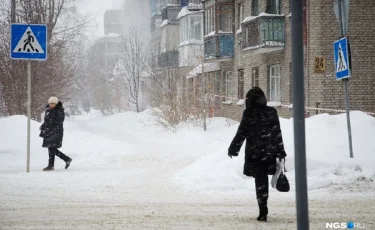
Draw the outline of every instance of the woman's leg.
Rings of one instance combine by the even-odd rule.
[[[269,182],[268,178],[267,169],[266,167],[262,167],[258,172],[255,177],[255,181],[256,193],[259,209],[260,213],[258,219],[258,220],[262,221],[266,221],[267,219],[268,210],[267,203],[269,195]]]
[[[72,159],[61,152],[57,149],[56,150],[56,155],[60,158],[66,162],[65,170],[66,169],[68,169],[70,165],[70,164],[72,161]]]
[[[55,153],[53,148],[48,148],[48,152],[49,156],[48,166],[44,168],[43,167],[43,171],[49,171],[54,170],[54,163],[55,157]]]
[[[57,149],[53,148],[48,148],[49,154],[49,162],[48,166],[50,167],[54,167],[55,155],[55,150]]]
[[[64,154],[56,148],[55,151],[56,156],[58,156],[58,157],[66,162],[70,159],[69,157]]]

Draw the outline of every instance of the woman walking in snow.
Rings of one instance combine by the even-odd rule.
[[[57,149],[62,147],[63,133],[63,124],[65,117],[64,109],[62,103],[55,97],[50,97],[48,101],[46,108],[44,119],[44,123],[41,125],[40,130],[41,131],[40,135],[43,139],[43,143],[42,147],[48,148],[49,156],[49,162],[47,167],[42,170],[47,171],[54,170],[55,155],[57,156],[66,162],[65,170],[67,169],[72,161],[72,159],[62,153]]]
[[[247,176],[255,178],[256,193],[259,209],[258,221],[267,221],[268,208],[267,203],[269,192],[269,186],[268,175],[274,175],[276,171],[276,159],[282,160],[286,157],[278,115],[276,109],[267,106],[267,100],[263,91],[258,87],[254,87],[246,94],[246,108],[243,114],[242,119],[237,132],[229,148],[228,153],[229,157],[237,156],[242,146],[245,139],[246,139],[244,173]]]

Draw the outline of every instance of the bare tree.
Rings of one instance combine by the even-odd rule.
[[[80,16],[76,9],[77,0],[19,0],[17,2],[16,23],[46,24],[48,28],[48,60],[43,62],[33,62],[32,69],[32,119],[40,119],[39,115],[42,111],[46,100],[49,96],[54,95],[64,100],[69,100],[72,87],[74,83],[75,72],[79,66],[77,60],[69,58],[77,47],[73,46],[82,32],[90,20]],[[25,79],[26,67],[26,63],[22,61],[9,60],[9,54],[10,46],[9,42],[10,32],[10,8],[5,4],[0,4],[0,16],[4,19],[0,23],[0,63],[0,82],[2,89],[2,96],[9,115],[22,114],[26,114],[26,97],[27,87]]]
[[[142,73],[144,69],[145,64],[146,52],[146,44],[143,43],[142,34],[142,30],[135,27],[129,29],[128,33],[122,36],[122,41],[120,47],[121,53],[115,69],[115,78],[117,82],[119,82],[123,95],[127,101],[136,106],[136,111],[140,113],[140,96],[141,90],[140,85],[142,78]]]
[[[186,70],[184,70],[175,65],[176,60],[169,60],[167,64],[161,62],[166,60],[159,60],[158,66],[152,59],[150,56],[145,60],[149,61],[144,66],[145,75],[144,80],[146,83],[146,91],[148,92],[150,99],[150,104],[153,106],[152,113],[155,117],[158,124],[171,130],[175,131],[181,123],[189,123],[195,125],[200,125],[202,121],[201,118],[201,113],[195,103],[189,103],[195,96],[192,92],[187,90],[184,82],[186,81],[187,74]],[[170,65],[168,64],[170,62],[175,64]]]

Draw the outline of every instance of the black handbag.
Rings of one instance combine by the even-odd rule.
[[[280,192],[289,192],[290,188],[290,186],[287,178],[285,174],[283,172],[279,177],[276,184],[276,189]]]

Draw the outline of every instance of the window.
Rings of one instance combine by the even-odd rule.
[[[211,19],[210,24],[211,28],[211,32],[214,31],[216,31],[215,24],[215,9],[213,6],[210,11],[211,15],[210,16]]]
[[[160,46],[161,48],[161,52],[166,52],[167,42],[166,44],[167,36],[167,31],[165,26],[163,29],[162,27],[161,36],[161,42]]]
[[[273,14],[281,14],[281,10],[282,0],[267,0],[267,2],[266,13]]]
[[[281,101],[281,97],[280,90],[281,89],[280,85],[281,73],[280,69],[280,65],[272,65],[274,66],[270,66],[270,101],[273,102],[279,102]]]
[[[187,35],[187,17],[183,17],[180,21],[180,42],[183,42],[188,40]]]
[[[238,14],[237,25],[239,29],[241,26],[241,24],[244,19],[244,7],[243,3],[239,3],[241,4],[238,4],[238,8],[237,11],[238,9],[237,16]]]
[[[244,99],[244,70],[239,70],[238,75],[238,98],[240,99]]]
[[[254,16],[258,16],[259,14],[259,9],[258,4],[259,6],[258,0],[252,0],[251,9],[251,15]]]
[[[202,36],[202,17],[200,16],[189,16],[189,40],[195,40],[202,41],[203,37]]]
[[[225,5],[224,5],[222,6],[221,7],[221,11],[219,16],[220,24],[219,23],[220,27],[219,30],[223,32],[233,32],[233,8],[229,6]]]
[[[202,24],[203,19],[202,16],[186,16],[180,20],[180,42],[193,41],[198,42],[202,42],[203,40],[203,22]]]
[[[232,95],[232,83],[233,73],[231,71],[227,71],[229,72],[226,72],[225,77],[225,84],[226,94],[225,94],[227,98],[226,97],[226,101],[230,101],[231,100],[230,98]]]
[[[260,68],[256,67],[252,69],[252,87],[259,87],[259,69]]]
[[[260,25],[261,36],[261,40],[267,42],[279,42],[275,44],[279,44],[284,43],[284,20],[282,19],[275,19],[273,20],[267,20],[263,21]]]
[[[213,7],[206,9],[205,13],[206,29],[206,34],[208,34],[214,31],[215,31],[215,22],[214,7]]]

